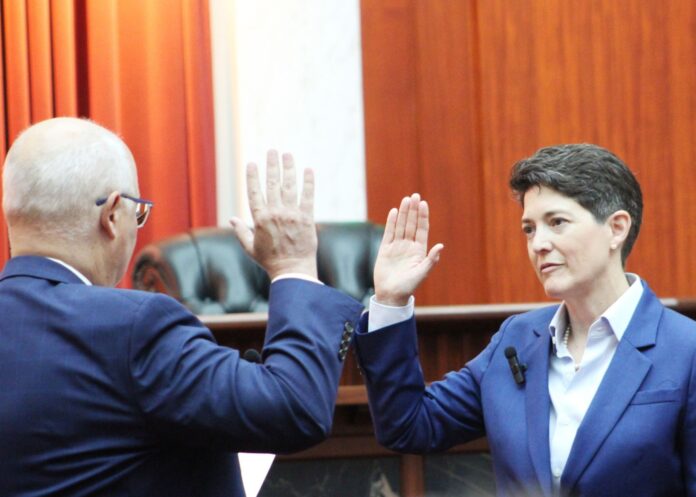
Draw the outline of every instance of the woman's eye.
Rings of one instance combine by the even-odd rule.
[[[522,231],[525,235],[529,236],[529,235],[533,234],[534,230],[535,229],[531,226],[527,225],[522,227]]]
[[[567,222],[568,221],[562,218],[552,218],[550,224],[555,227],[559,226]]]

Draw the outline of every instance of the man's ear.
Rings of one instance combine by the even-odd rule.
[[[607,220],[607,224],[611,230],[612,235],[610,247],[614,250],[622,246],[628,235],[633,222],[630,215],[626,210],[619,210],[610,215]]]
[[[121,200],[121,196],[119,192],[113,191],[107,198],[106,202],[101,206],[100,219],[100,225],[104,233],[111,239],[115,239],[117,235],[116,226],[116,219],[118,215],[117,208]]]

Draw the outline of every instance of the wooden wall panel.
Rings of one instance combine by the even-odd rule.
[[[415,14],[410,0],[398,0],[380,1],[367,0],[362,2],[361,16],[362,28],[365,137],[369,218],[377,222],[384,222],[390,208],[398,205],[402,197],[416,191],[420,184],[416,73],[416,49]]]
[[[643,2],[528,2],[480,2],[482,106],[486,197],[492,199],[494,208],[486,209],[487,245],[493,247],[510,246],[509,240],[517,240],[505,258],[488,265],[488,275],[500,284],[491,288],[490,301],[515,301],[545,297],[529,269],[521,278],[506,278],[516,268],[529,265],[518,228],[520,208],[504,200],[509,195],[505,179],[514,161],[533,152],[539,147],[556,143],[593,142],[611,149],[624,159],[636,173],[643,187],[646,205],[643,228],[633,256],[629,260],[629,269],[638,272],[662,295],[684,295],[676,280],[678,268],[664,262],[677,257],[674,211],[675,189],[696,186],[693,182],[680,184],[675,181],[674,152],[679,147],[694,148],[689,141],[676,143],[670,110],[671,84],[681,77],[676,73],[673,81],[664,76],[670,72],[670,47],[677,30],[683,32],[690,22],[663,5]],[[694,97],[682,92],[680,106]]]
[[[654,243],[659,249],[663,239],[673,238],[676,248],[675,258],[669,259],[659,252],[653,266],[655,271],[660,271],[669,266],[674,266],[675,282],[665,287],[658,287],[659,294],[689,297],[696,297],[696,226],[689,220],[696,219],[696,204],[693,199],[696,186],[696,74],[694,67],[696,60],[696,7],[693,2],[681,1],[669,4],[669,26],[664,28],[671,34],[666,56],[668,62],[665,74],[659,76],[670,83],[665,110],[671,126],[670,135],[670,157],[659,158],[656,164],[647,166],[659,171],[673,170],[671,180],[675,186],[673,193],[673,203],[667,214],[671,221],[672,233],[663,228],[661,218],[654,217],[647,220],[656,227],[656,239]],[[658,201],[650,197],[651,202]]]
[[[485,302],[488,292],[483,272],[485,252],[481,250],[482,218],[477,214],[483,199],[481,169],[465,167],[480,162],[479,141],[478,88],[475,69],[477,64],[475,13],[474,3],[433,0],[429,2],[364,0],[362,5],[368,200],[368,215],[372,221],[383,223],[389,207],[395,206],[404,195],[418,191],[430,204],[432,212],[431,242],[443,242],[446,247],[438,267],[416,295],[419,304],[434,303]]]
[[[696,23],[696,8],[687,0],[663,3],[629,0],[621,2],[589,1],[493,0],[400,2],[402,18],[412,17],[415,60],[393,49],[387,32],[372,25],[395,3],[386,0],[363,0],[363,49],[366,59],[375,61],[373,51],[406,74],[415,69],[415,136],[418,164],[405,163],[403,176],[417,180],[419,190],[432,202],[433,240],[447,243],[443,258],[422,294],[421,304],[536,301],[546,298],[528,262],[524,238],[519,231],[520,206],[512,200],[507,184],[511,164],[541,147],[558,143],[593,142],[615,151],[635,171],[645,193],[644,227],[627,267],[643,276],[661,296],[689,297],[696,294],[696,264],[691,256],[696,239],[696,228],[688,221],[696,215],[691,193],[696,187],[695,157],[696,81],[696,43],[692,28]],[[364,64],[366,116],[383,115],[382,127],[366,127],[368,174],[368,211],[372,220],[380,221],[373,208],[384,191],[396,197],[396,190],[407,185],[374,181],[375,177],[390,178],[396,174],[392,164],[379,160],[394,153],[395,140],[384,139],[394,128],[404,125],[387,117],[402,111],[393,97],[385,101],[375,87],[375,66]],[[410,94],[400,105],[411,108]]]
[[[482,250],[483,219],[479,212],[483,201],[480,143],[477,67],[476,25],[474,3],[432,0],[415,4],[418,47],[416,72],[418,117],[420,184],[417,188],[430,203],[432,214],[431,242],[443,242],[446,248],[437,267],[428,280],[420,296],[419,302],[438,302],[444,304],[486,301],[488,289],[484,271],[487,251]]]

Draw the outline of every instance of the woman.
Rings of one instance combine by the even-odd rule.
[[[624,264],[637,237],[642,217],[642,196],[638,182],[623,162],[611,152],[591,144],[547,147],[514,165],[509,184],[523,206],[522,225],[531,263],[547,295],[563,303],[508,318],[483,352],[459,370],[426,388],[418,362],[412,293],[438,260],[443,245],[435,245],[427,255],[428,205],[415,194],[390,211],[375,270],[375,296],[355,340],[366,382],[377,436],[380,443],[398,451],[419,453],[443,450],[478,437],[487,436],[493,459],[498,496],[578,495],[587,496],[696,496],[696,323],[662,306],[648,286],[637,275],[624,272]],[[527,365],[522,375],[510,374],[515,361]]]

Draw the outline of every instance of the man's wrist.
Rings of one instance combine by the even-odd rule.
[[[304,275],[314,280],[318,280],[318,274],[316,260],[316,256],[311,260],[287,261],[281,264],[274,265],[274,266],[267,269],[270,279],[274,280],[281,276],[288,274],[300,275]]]

